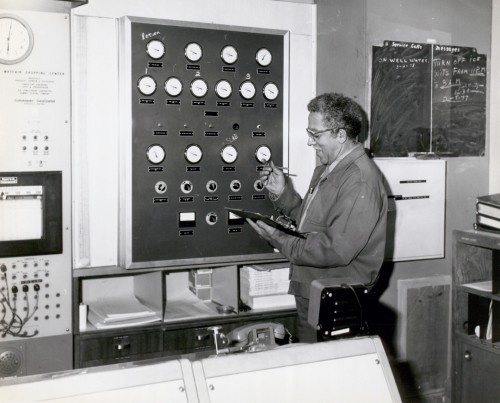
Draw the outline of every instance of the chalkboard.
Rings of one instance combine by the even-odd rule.
[[[382,47],[373,46],[372,76],[370,148],[372,155],[378,157],[406,157],[411,152],[425,152],[429,147],[430,142],[431,56],[431,45],[390,41],[386,41]]]
[[[459,156],[484,156],[485,148],[486,120],[486,57],[477,53],[475,49],[462,47],[435,45],[433,51],[433,83],[432,112],[432,151],[439,154],[447,154]]]
[[[474,48],[389,41],[385,41],[383,46],[373,46],[370,142],[371,154],[376,157],[404,157],[417,153],[434,153],[447,156],[467,156],[484,155],[486,118],[486,56],[478,54]]]

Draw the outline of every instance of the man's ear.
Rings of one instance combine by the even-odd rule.
[[[345,129],[339,129],[339,130],[337,134],[337,138],[339,142],[340,143],[342,144],[346,142],[347,138],[347,133]]]

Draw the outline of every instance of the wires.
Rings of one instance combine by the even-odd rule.
[[[1,310],[0,329],[1,337],[5,337],[8,335],[15,337],[22,337],[27,338],[36,336],[38,334],[38,330],[34,330],[32,333],[28,333],[25,329],[26,324],[28,323],[38,309],[39,293],[39,287],[34,286],[35,294],[35,303],[32,311],[30,311],[30,302],[29,289],[28,285],[23,285],[23,289],[25,305],[24,309],[26,313],[23,319],[18,313],[18,301],[19,289],[15,284],[10,288],[6,272],[6,268],[3,264],[1,268],[2,276],[1,280],[5,283],[5,287],[0,287],[0,298]]]
[[[363,305],[360,300],[355,289],[350,284],[344,283],[340,285],[342,286],[341,287],[350,289],[354,295],[356,299],[357,303],[359,307],[360,317],[360,329],[361,331],[365,331],[367,334],[369,331],[369,327],[368,323],[364,318],[364,314]],[[363,292],[367,292],[366,288]]]

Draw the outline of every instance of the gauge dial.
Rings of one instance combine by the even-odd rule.
[[[271,82],[269,82],[264,85],[263,90],[264,97],[268,100],[272,101],[276,100],[279,95],[279,91],[278,87],[275,83]]]
[[[33,33],[29,25],[22,19],[16,16],[10,15],[0,15],[0,63],[5,64],[13,64],[18,63],[26,59],[30,54],[34,45],[34,38]]]
[[[270,65],[272,61],[272,55],[268,48],[261,48],[257,51],[256,56],[256,60],[258,64],[264,67],[266,67]]]
[[[153,59],[157,60],[163,57],[165,53],[165,46],[162,41],[161,41],[157,39],[152,39],[154,40],[149,41],[146,46],[146,51],[149,56]]]
[[[248,100],[253,98],[254,97],[256,92],[256,88],[254,84],[250,81],[245,81],[240,85],[240,89],[239,90],[240,94],[243,98]]]
[[[226,80],[222,80],[218,81],[215,87],[215,91],[218,96],[223,99],[227,99],[232,93],[232,86],[230,82]]]
[[[237,148],[233,145],[225,145],[221,151],[221,157],[224,162],[230,164],[234,163],[238,157],[238,152]]]
[[[267,163],[271,159],[272,155],[271,149],[266,145],[261,145],[256,149],[255,154],[256,160],[263,164]]]
[[[203,97],[207,94],[208,90],[208,85],[205,80],[204,80],[200,78],[199,78],[192,80],[190,89],[192,94],[196,97],[199,98]]]
[[[221,59],[227,64],[234,64],[238,59],[238,52],[235,47],[231,45],[227,45],[222,49],[221,54]]]
[[[141,77],[138,81],[137,87],[142,94],[148,96],[152,95],[156,90],[157,86],[155,79],[150,76],[146,75]]]
[[[180,79],[176,77],[170,77],[165,81],[165,85],[164,88],[167,94],[171,96],[177,96],[181,93],[183,89],[183,85]]]
[[[146,153],[147,157],[147,158],[151,163],[155,164],[159,164],[163,162],[166,154],[164,149],[161,145],[157,144],[152,144],[154,145],[149,146]]]
[[[185,55],[187,59],[191,62],[197,62],[202,58],[203,52],[201,47],[198,43],[194,42],[190,42],[192,43],[187,44],[185,48]]]
[[[203,152],[200,146],[195,144],[190,144],[192,145],[187,146],[184,154],[185,158],[189,163],[194,164],[198,163],[202,158],[203,154]]]

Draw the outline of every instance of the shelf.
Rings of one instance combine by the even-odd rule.
[[[495,352],[496,354],[500,354],[500,342],[492,343],[491,341],[479,338],[474,335],[469,335],[462,333],[457,333],[456,336],[463,342],[485,349]]]
[[[482,282],[477,282],[458,285],[457,288],[462,290],[468,293],[476,295],[482,297],[497,301],[500,301],[500,294],[493,294],[491,291],[492,281],[484,281]]]
[[[452,336],[453,340],[451,401],[458,402],[470,402],[479,392],[484,400],[493,401],[498,394],[498,382],[474,376],[479,372],[484,373],[498,372],[500,366],[500,234],[481,231],[468,230],[470,231],[454,231],[452,284],[453,288],[453,302],[452,309],[453,331]]]

